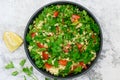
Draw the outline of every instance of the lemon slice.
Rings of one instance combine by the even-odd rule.
[[[23,42],[22,38],[13,32],[5,32],[3,36],[3,39],[8,49],[12,52],[16,50]]]

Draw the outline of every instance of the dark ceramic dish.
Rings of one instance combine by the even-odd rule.
[[[61,79],[61,80],[65,79],[69,79],[80,76],[85,73],[89,71],[96,62],[99,57],[102,47],[102,34],[100,26],[94,15],[87,9],[81,5],[76,3],[65,1],[58,1],[56,2],[50,3],[42,7],[36,11],[30,19],[28,23],[27,24],[24,34],[24,46],[26,54],[28,58],[31,63],[38,71],[46,76],[53,78]],[[101,40],[100,41],[100,50],[96,53],[96,57],[94,61],[92,61],[90,67],[89,65],[87,70],[82,70],[82,72],[77,74],[72,74],[65,77],[59,76],[55,76],[44,70],[38,68],[35,64],[33,60],[31,59],[28,48],[28,44],[25,38],[27,34],[29,31],[29,25],[32,24],[32,23],[38,15],[39,14],[41,13],[44,8],[45,7],[49,7],[51,5],[57,5],[58,3],[59,5],[66,4],[70,4],[76,6],[81,10],[86,10],[88,12],[89,16],[91,16],[99,26],[100,31],[100,35],[99,36]]]

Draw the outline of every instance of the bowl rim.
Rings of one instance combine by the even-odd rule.
[[[103,39],[102,30],[100,25],[98,21],[94,15],[92,15],[94,14],[90,12],[87,8],[82,5],[75,2],[67,1],[56,1],[49,3],[39,8],[30,18],[25,28],[24,35],[24,46],[25,52],[27,56],[27,58],[28,58],[30,62],[36,70],[48,77],[52,78],[63,79],[70,79],[78,77],[86,73],[94,66],[98,59],[100,55],[102,49],[103,43]],[[83,72],[70,76],[60,77],[62,76],[55,76],[46,71],[45,72],[41,69],[38,68],[32,60],[29,54],[28,48],[27,45],[28,45],[26,40],[26,36],[29,30],[29,26],[37,16],[39,13],[40,15],[40,13],[44,8],[45,7],[49,7],[51,5],[56,5],[57,4],[62,4],[60,5],[64,4],[68,4],[76,6],[79,8],[82,8],[82,10],[86,10],[88,14],[92,17],[97,24],[98,24],[100,32],[100,48],[98,52],[95,54],[97,54],[96,58],[92,61],[92,63],[87,70],[84,70]]]

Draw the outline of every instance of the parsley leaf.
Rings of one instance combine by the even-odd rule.
[[[76,75],[79,71],[80,73],[82,69],[81,65],[80,67],[77,67],[74,71]]]
[[[54,66],[57,67],[58,67],[59,63],[58,65],[58,60],[57,58],[54,62]]]
[[[19,72],[17,71],[16,71],[12,72],[13,77],[14,76],[17,76]]]
[[[19,65],[23,67],[26,62],[26,59],[24,59],[20,61]]]
[[[14,66],[13,62],[8,63],[5,67],[5,69],[9,69],[14,68]]]
[[[28,67],[23,68],[23,71],[26,75],[31,76],[33,73],[33,67],[31,66],[30,68]]]
[[[67,75],[68,75],[69,71],[70,73],[70,67],[71,69],[72,62],[70,62],[72,61],[68,62],[65,68],[65,70],[60,71],[60,72],[63,77]]]
[[[31,34],[27,34],[26,39],[26,41],[30,42],[32,39],[30,35]]]

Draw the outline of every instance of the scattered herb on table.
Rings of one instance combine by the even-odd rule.
[[[6,69],[10,69],[14,68],[14,65],[12,61],[6,65],[5,68]]]
[[[19,64],[21,67],[22,65],[22,70],[20,69],[18,70],[17,68],[15,72],[14,70],[11,74],[12,76],[16,76],[20,73],[23,72],[28,76],[31,78],[33,79],[31,80],[38,80],[36,76],[34,75],[33,71],[33,67],[32,66],[30,67],[24,67],[25,63],[26,63],[26,59],[22,59]],[[6,65],[5,68],[6,69],[12,69],[17,67],[14,67],[14,65],[12,61]],[[27,80],[25,74],[24,76],[24,80]]]
[[[26,59],[24,59],[20,61],[19,65],[23,67],[26,62]]]
[[[16,76],[20,73],[17,71],[16,71],[12,72],[13,77],[14,76]]]

